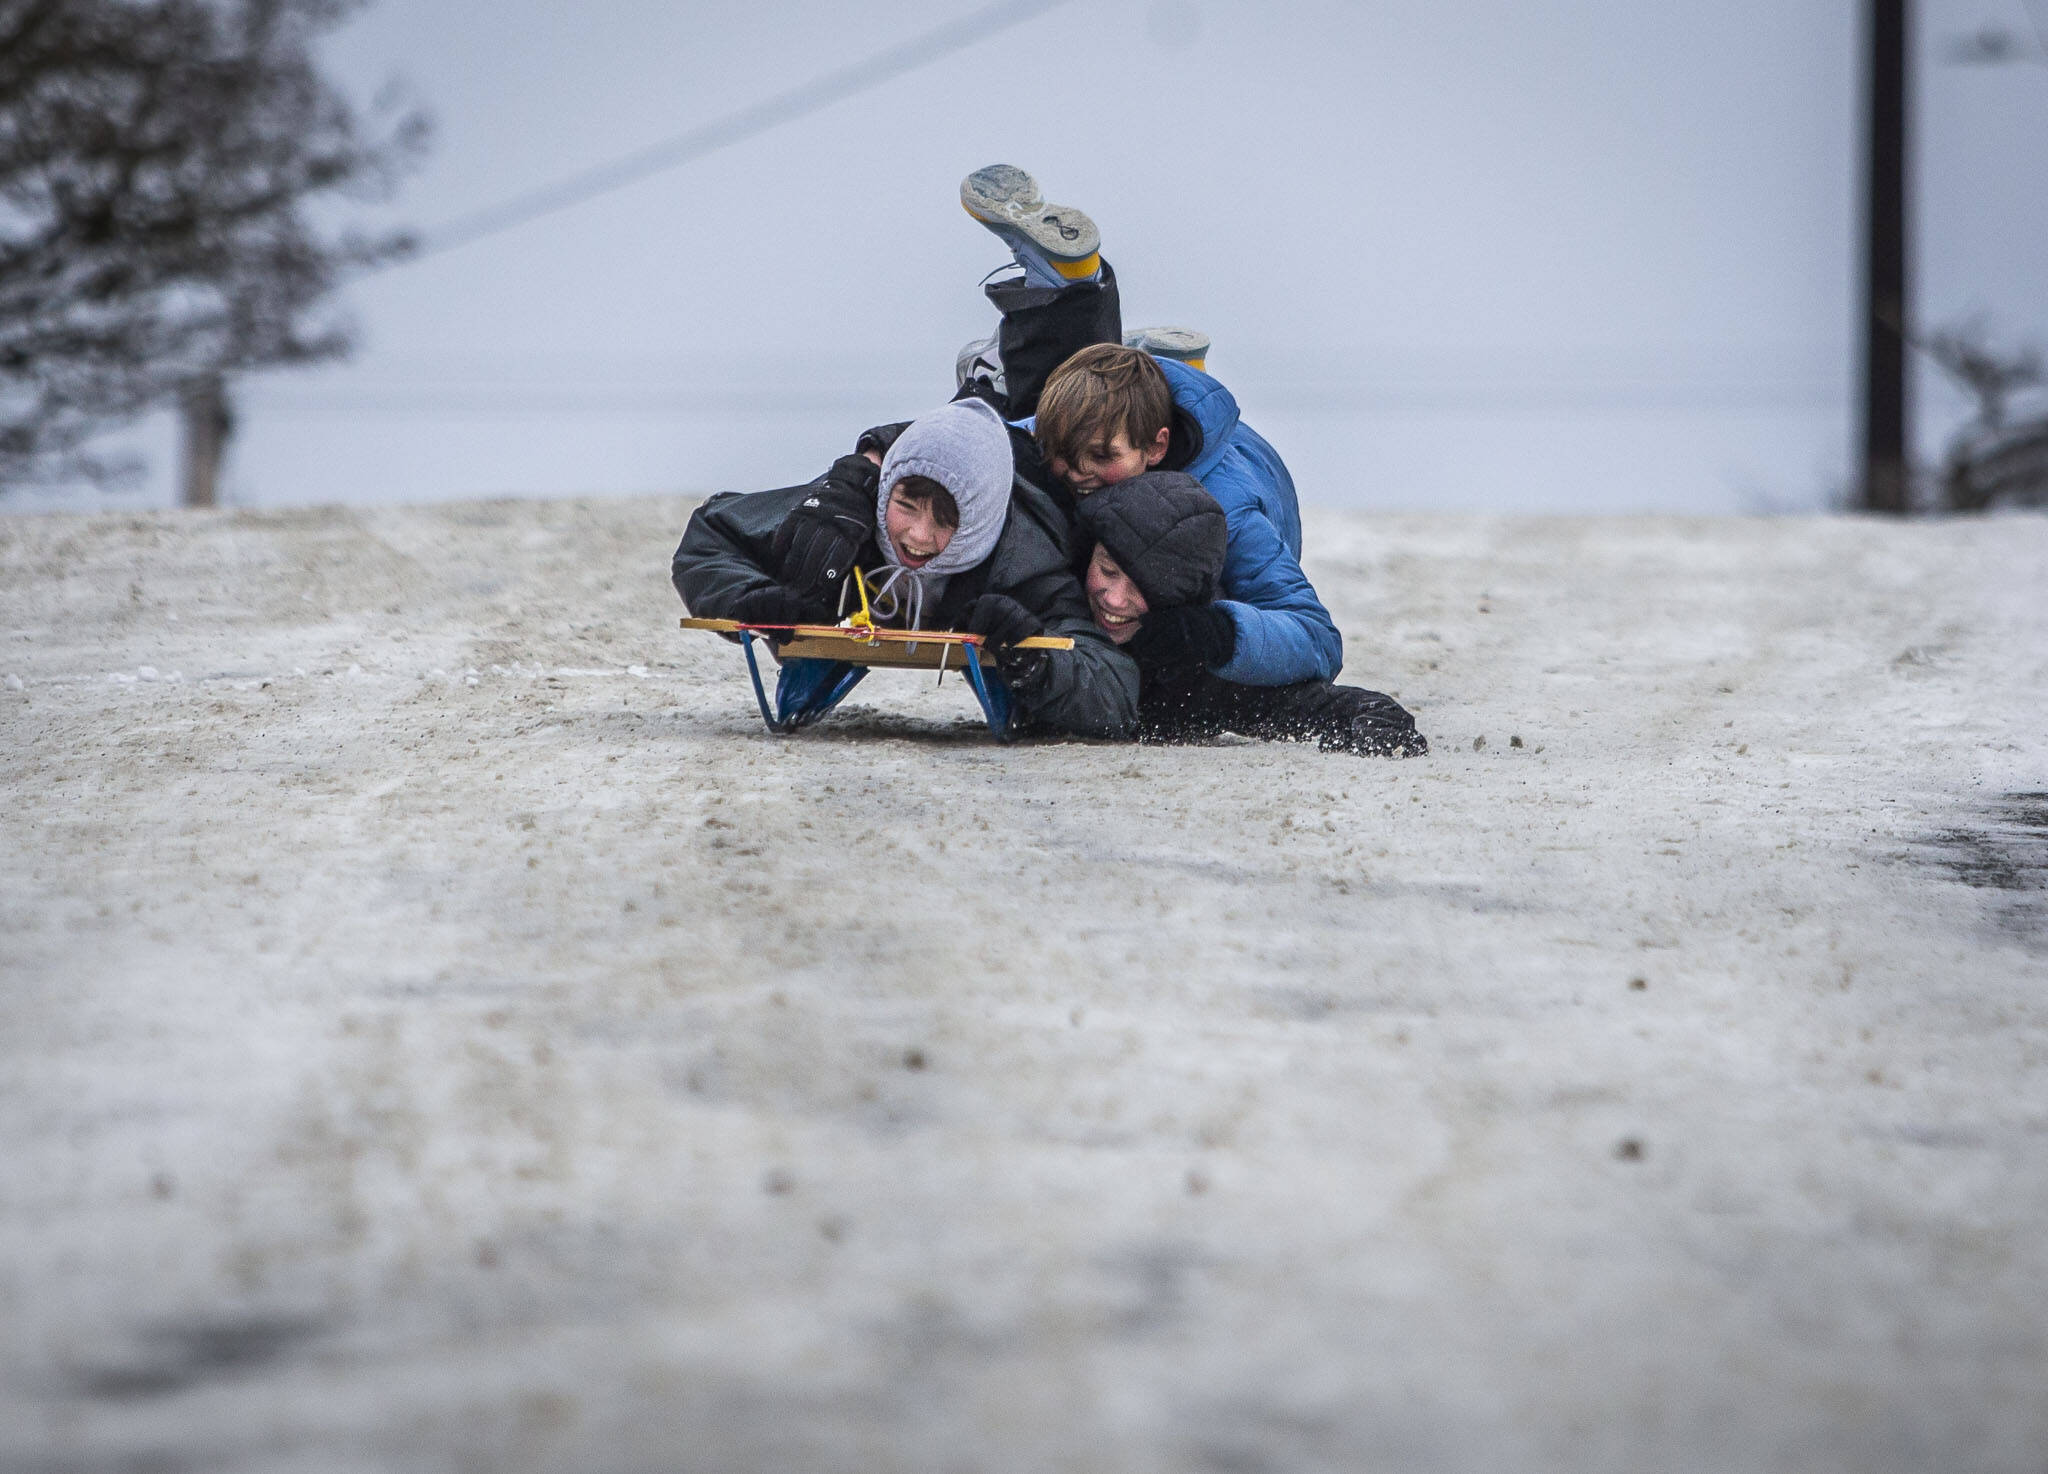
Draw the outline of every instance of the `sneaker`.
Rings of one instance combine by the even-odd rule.
[[[956,390],[964,389],[969,382],[978,379],[986,381],[999,396],[1006,394],[1006,384],[999,346],[999,336],[992,336],[968,342],[956,355]]]
[[[1123,335],[1123,346],[1137,349],[1155,357],[1173,359],[1198,370],[1204,370],[1207,353],[1211,346],[1211,338],[1198,330],[1181,327],[1165,326],[1130,330]]]
[[[1056,287],[1099,279],[1099,230],[1086,214],[1070,207],[1046,204],[1033,176],[1013,166],[997,163],[975,171],[962,180],[960,195],[964,209],[1008,245],[1031,285]]]

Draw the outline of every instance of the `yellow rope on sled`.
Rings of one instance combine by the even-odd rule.
[[[870,607],[865,576],[856,564],[853,569],[853,579],[860,596],[860,609],[848,617],[845,627],[850,630],[866,631],[872,636],[875,626]]]

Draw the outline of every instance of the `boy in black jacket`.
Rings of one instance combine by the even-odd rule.
[[[1067,523],[1043,492],[1013,478],[1010,433],[997,412],[977,399],[947,405],[892,435],[878,467],[867,454],[846,455],[815,483],[772,491],[714,496],[694,513],[672,561],[673,581],[692,615],[764,624],[831,623],[860,602],[849,581],[859,568],[877,622],[899,627],[962,630],[983,635],[1010,695],[1013,725],[1098,737],[1129,737],[1136,727],[1137,669],[1093,621],[1070,562]],[[1018,650],[1016,642],[1040,633],[1073,637],[1070,651]]]
[[[1160,638],[1160,627],[1176,610],[1213,601],[1225,556],[1227,533],[1222,508],[1198,481],[1180,472],[1149,471],[1096,491],[1081,502],[1078,515],[1084,534],[1095,541],[1083,583],[1095,621],[1136,660],[1140,671],[1139,736],[1144,741],[1190,741],[1212,737],[1225,730],[1272,740],[1318,740],[1320,748],[1370,755],[1409,756],[1426,754],[1428,744],[1409,713],[1386,694],[1315,679],[1282,686],[1253,686],[1224,681],[1185,657],[1173,641]]]

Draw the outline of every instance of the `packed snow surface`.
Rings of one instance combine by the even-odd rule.
[[[1398,693],[1435,745],[1406,763],[1233,741],[1183,748],[989,739],[958,680],[879,672],[824,727],[787,739],[763,732],[734,646],[679,629],[666,564],[690,504],[646,500],[0,520],[0,1469],[560,1471],[2029,1470],[2048,1446],[2048,519],[1898,526],[1851,520],[1542,520],[1310,514],[1307,566],[1345,632],[1349,680]]]

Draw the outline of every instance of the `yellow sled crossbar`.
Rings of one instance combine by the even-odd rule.
[[[679,627],[725,634],[770,633],[789,636],[772,650],[778,662],[794,659],[825,659],[872,667],[919,669],[958,669],[961,646],[981,646],[982,636],[960,631],[902,630],[878,627],[849,628],[837,625],[761,625],[726,619],[684,617]],[[1032,636],[1016,642],[1015,648],[1029,650],[1072,650],[1074,639],[1060,636]]]

